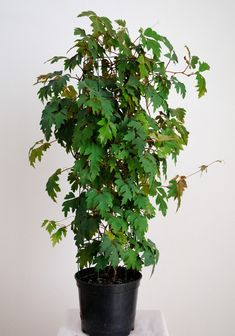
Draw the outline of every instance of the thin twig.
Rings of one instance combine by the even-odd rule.
[[[61,173],[62,173],[73,168],[74,167],[70,167],[66,168],[62,170],[61,169]]]
[[[60,220],[56,221],[56,223],[59,223],[71,218],[75,218],[74,217],[73,215],[70,216]]]
[[[74,80],[80,81],[80,78],[79,77],[75,77],[70,75],[71,80],[72,79],[76,79]]]
[[[55,142],[57,142],[56,138],[55,140],[50,141],[49,144],[51,144]]]
[[[146,95],[145,97],[145,100],[147,111],[150,117],[151,117],[151,114],[149,108],[149,106]]]
[[[220,160],[216,160],[207,165],[203,165],[199,167],[200,169],[186,176],[186,178],[188,178],[196,174],[201,173],[204,171],[206,171],[208,167],[216,163],[221,163],[224,161]]]
[[[170,73],[174,75],[179,74],[180,74],[184,75],[188,77],[189,77],[196,74],[195,72],[189,73],[188,74],[185,72],[188,68],[188,64],[187,67],[182,71],[172,71],[168,70],[165,72]]]
[[[186,72],[188,69],[190,65],[191,55],[189,48],[186,45],[185,47],[188,53],[188,60],[186,56],[184,57],[184,61],[185,60],[187,65],[186,66],[184,70],[182,71],[169,71],[169,70],[165,72],[171,73],[175,75],[176,74],[181,74],[185,75],[189,77],[193,75],[195,75],[195,73],[194,72],[187,74]],[[165,69],[167,69],[168,66],[171,61],[170,59],[167,64]]]
[[[165,69],[166,71],[168,67],[172,60],[170,59],[169,59],[167,64],[166,65]]]
[[[201,168],[196,171],[184,177],[187,178],[188,178],[195,175],[199,173],[201,173],[207,170],[208,167],[216,163],[221,163],[224,161],[222,160],[216,160],[207,165],[203,165],[198,168]],[[169,188],[169,185],[162,185],[162,187],[167,188]],[[178,177],[179,177],[179,175],[175,176]]]

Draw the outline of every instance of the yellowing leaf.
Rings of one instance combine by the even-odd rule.
[[[52,245],[54,246],[62,240],[63,236],[66,237],[67,231],[66,227],[63,227],[59,228],[56,232],[51,235],[51,237]]]
[[[171,196],[172,197],[176,200],[177,198],[177,212],[181,204],[181,200],[183,193],[187,187],[186,176],[179,176],[178,174],[175,178],[170,181],[169,180],[168,193],[168,200]]]
[[[106,231],[106,234],[111,241],[112,241],[116,238],[115,237],[111,231]]]
[[[177,140],[179,138],[175,136],[171,136],[160,134],[158,134],[156,138],[157,143],[158,142],[173,141]]]
[[[51,144],[47,142],[45,143],[44,144],[43,140],[39,140],[41,141],[36,142],[33,147],[30,148],[29,153],[29,161],[31,166],[35,167],[35,163],[37,159],[40,162],[43,155],[46,150],[50,148]],[[41,145],[35,148],[38,144]]]
[[[73,100],[76,100],[77,96],[77,92],[72,85],[68,85],[70,86],[65,86],[63,92],[62,91],[62,96]]]

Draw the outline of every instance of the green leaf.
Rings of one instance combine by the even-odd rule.
[[[85,151],[85,154],[89,156],[88,157],[90,161],[91,181],[93,181],[98,175],[100,171],[101,167],[101,162],[103,155],[103,148],[99,145],[97,145],[94,143],[88,145]]]
[[[74,131],[75,124],[73,119],[69,119],[58,129],[55,130],[54,134],[57,141],[64,149],[65,147],[66,153],[67,153],[71,152],[72,144],[72,135]]]
[[[90,170],[88,164],[88,163],[85,157],[82,157],[75,161],[75,163],[73,169],[78,178],[79,182],[79,186],[83,188],[89,183],[90,179]]]
[[[158,33],[151,28],[147,28],[144,32],[144,35],[148,37],[150,37],[156,40],[157,41],[161,41],[171,52],[173,49],[173,47],[167,38],[158,34]]]
[[[171,115],[171,116],[175,117],[180,121],[183,123],[184,123],[185,113],[186,115],[186,110],[182,108],[177,108],[175,109],[169,109],[169,111]]]
[[[195,69],[197,64],[198,64],[199,60],[200,59],[196,56],[192,56],[191,61],[191,66],[194,70]]]
[[[83,246],[84,246],[85,240],[90,241],[93,237],[93,236],[97,234],[98,226],[99,228],[100,218],[97,213],[93,215],[90,215],[87,210],[88,210],[87,202],[86,198],[86,194],[87,193],[83,192],[77,198],[76,213],[75,217],[71,224],[72,230],[74,231],[76,244],[79,248]]]
[[[67,83],[70,79],[70,75],[68,74],[66,74],[62,75],[62,71],[58,71],[51,74],[47,74],[51,77],[52,77],[48,84],[48,87],[51,88],[52,91],[55,97],[58,98],[59,94],[63,91],[64,85],[65,87]]]
[[[101,105],[100,101],[97,100],[97,98],[92,98],[94,99],[91,99],[87,101],[86,102],[84,105],[84,107],[90,107],[92,108],[92,112],[95,114],[98,114],[101,110]]]
[[[96,209],[100,211],[101,216],[105,216],[106,214],[112,206],[113,204],[113,197],[111,193],[109,192],[107,188],[99,192],[96,190],[89,190],[86,195],[88,209]]]
[[[91,25],[93,28],[93,36],[97,36],[101,34],[105,34],[105,28],[103,24],[103,23],[99,17],[95,16],[90,16],[90,20],[92,21]],[[95,56],[94,58],[96,58]]]
[[[93,256],[90,246],[91,245],[86,245],[85,248],[79,249],[78,254],[77,252],[78,261],[80,269],[82,269],[86,267],[88,267],[92,264]]]
[[[128,226],[126,221],[121,217],[115,217],[113,216],[108,219],[108,223],[110,224],[112,229],[114,233],[118,233],[119,231],[126,232],[128,230]]]
[[[165,215],[166,217],[167,211],[167,209],[168,207],[166,202],[167,198],[165,198],[160,194],[158,194],[156,199],[156,203],[159,207],[159,209],[164,217]]]
[[[96,198],[98,195],[98,191],[94,189],[89,190],[86,194],[86,198],[87,206],[88,209],[93,209],[97,206],[98,202],[97,203]]]
[[[73,170],[71,170],[68,175],[67,180],[69,181],[71,188],[72,191],[75,192],[78,190],[79,186],[79,181],[80,183],[79,177],[75,171]]]
[[[62,59],[67,59],[67,57],[63,56],[55,56],[53,57],[46,62],[50,62],[51,64],[56,63]]]
[[[39,140],[41,141],[36,142],[33,147],[30,148],[29,153],[29,161],[31,166],[35,167],[35,163],[37,159],[40,162],[43,155],[46,150],[50,148],[51,144],[49,143],[44,143],[43,140]],[[38,145],[41,145],[36,148],[34,147]]]
[[[47,141],[49,141],[50,138],[52,133],[52,128],[53,124],[58,130],[64,123],[67,118],[66,114],[66,110],[60,110],[58,101],[53,101],[49,103],[48,103],[42,112],[41,121],[40,120],[41,129],[43,132]]]
[[[147,231],[148,225],[147,218],[143,216],[141,216],[139,215],[134,221],[134,226],[136,231],[136,235],[140,238],[144,236],[145,232]]]
[[[88,17],[93,16],[97,16],[95,12],[91,11],[84,11],[77,16],[78,18],[81,17],[87,16]]]
[[[74,29],[74,33],[75,37],[77,35],[84,37],[86,36],[86,34],[85,30],[78,27]]]
[[[118,25],[122,27],[126,27],[126,21],[121,19],[118,19],[114,21],[118,24]]]
[[[154,111],[156,111],[162,104],[163,100],[159,92],[151,86],[148,86],[146,92],[147,96],[151,101],[153,105]]]
[[[203,72],[211,69],[210,68],[210,67],[207,63],[203,62],[201,64],[200,62],[199,68],[199,72]]]
[[[77,245],[83,245],[85,239],[89,241],[93,238],[93,236],[97,234],[98,229],[100,221],[99,217],[97,215],[95,216],[91,216],[87,214],[86,209],[82,209],[83,204],[80,204],[77,209],[76,215],[74,220],[72,224],[76,232],[76,236],[75,237]]]
[[[134,250],[130,249],[126,251],[125,250],[124,256],[124,260],[125,266],[129,269],[136,269],[137,263],[138,253]]]
[[[196,85],[198,93],[198,96],[199,98],[203,96],[207,91],[206,85],[206,81],[204,77],[198,72],[196,76],[197,85]]]
[[[59,185],[58,183],[59,179],[59,175],[63,172],[62,171],[61,169],[57,169],[55,173],[48,179],[46,186],[46,190],[48,194],[52,199],[52,200],[56,202],[57,192],[59,192],[61,190]]]
[[[112,116],[112,113],[114,109],[113,110],[113,105],[111,100],[110,99],[106,99],[102,97],[100,99],[101,103],[102,113],[107,119]]]
[[[82,54],[78,51],[73,57],[65,59],[64,64],[64,70],[70,69],[68,70],[70,71],[76,69],[74,68],[80,65],[82,60]]]
[[[101,143],[102,144],[106,144],[108,140],[110,140],[114,137],[116,137],[117,129],[116,130],[116,125],[109,121],[104,118],[103,118],[98,122],[98,126],[99,125],[103,127],[99,128],[99,135],[98,137]]]
[[[101,243],[101,247],[100,251],[104,253],[105,258],[107,258],[113,267],[117,267],[119,263],[119,257],[117,247],[115,243],[115,241],[110,239],[107,233],[104,235],[103,235]]]
[[[152,49],[154,56],[156,56],[157,59],[159,59],[161,52],[161,48],[160,44],[156,41],[148,39],[146,41],[146,45],[148,50]]]
[[[158,249],[157,249],[155,244],[149,239],[145,240],[143,246],[144,247],[144,251],[143,255],[144,261],[145,266],[148,266],[153,265],[151,275],[152,276],[154,272],[154,270],[159,258],[159,253]]]
[[[112,115],[114,109],[113,108],[113,103],[111,99],[108,99],[103,97],[97,92],[92,92],[91,97],[91,99],[86,101],[84,105],[84,107],[88,107],[89,106],[91,107],[94,114],[98,114],[100,113],[106,117],[106,119],[110,120],[109,119]],[[87,84],[88,88],[90,84],[91,86],[92,84],[90,81],[88,86]]]
[[[159,39],[158,37],[159,35],[151,28],[147,28],[146,30],[145,28],[144,35],[152,38],[153,38],[157,40]]]
[[[109,265],[109,261],[107,257],[106,259],[105,256],[100,255],[94,258],[94,263],[96,264],[95,267],[97,272],[104,269]]]
[[[103,16],[101,17],[100,18],[100,19],[105,27],[107,32],[111,35],[111,34],[115,34],[115,31],[113,29],[111,20],[107,17]]]
[[[128,200],[132,200],[133,194],[132,196],[132,192],[128,184],[126,184],[120,177],[115,180],[115,183],[118,189],[117,189],[119,194],[122,196],[122,205],[127,203]]]
[[[151,250],[145,250],[143,254],[144,261],[144,265],[147,266],[153,265],[155,262],[156,258],[154,254]]]
[[[97,232],[99,225],[99,218],[94,217],[90,216],[87,217],[82,220],[81,220],[79,232],[81,232],[85,237],[88,240],[92,239],[92,238]]]
[[[77,208],[78,202],[78,198],[75,197],[74,193],[70,192],[65,196],[65,197],[64,201],[62,205],[62,210],[66,218],[70,211],[74,212]]]
[[[104,190],[103,192],[96,197],[96,202],[97,200],[98,204],[96,207],[99,211],[101,215],[101,216],[105,216],[105,215],[110,208],[112,207],[113,203],[113,197],[111,193],[107,190]]]
[[[73,133],[72,140],[73,147],[75,151],[79,150],[82,151],[83,154],[86,149],[87,145],[90,141],[90,139],[91,139],[95,129],[95,125],[91,123],[87,123],[87,127],[83,127],[86,122],[85,119],[84,120],[80,120],[80,121],[76,126]]]
[[[139,209],[143,209],[145,214],[147,218],[153,218],[155,215],[155,209],[149,200],[148,196],[143,195],[141,194],[137,194],[139,195],[135,196],[134,201],[135,207],[136,205]]]
[[[149,73],[145,65],[145,59],[142,53],[138,58],[137,60],[139,63],[140,79],[147,77],[148,77]]]
[[[55,229],[56,231],[57,226],[56,221],[50,220],[45,219],[42,224],[42,227],[46,227],[45,228],[48,232],[51,236],[51,234]]]
[[[82,270],[84,267],[88,267],[92,265],[94,258],[94,256],[96,256],[99,250],[100,241],[93,241],[92,243],[88,243],[84,245],[84,247],[79,249],[77,255],[79,265]]]
[[[132,142],[135,138],[135,132],[132,130],[128,130],[128,131],[124,137],[123,140],[124,140],[128,142]]]
[[[44,102],[44,100],[48,100],[52,95],[52,88],[50,86],[46,85],[42,87],[41,87],[38,92],[38,96],[41,101]]]
[[[174,64],[178,63],[178,58],[175,52],[173,50],[171,57],[171,61],[172,59],[173,63],[176,63]]]
[[[173,179],[169,181],[168,190],[168,198],[173,197],[175,200],[177,197],[177,183],[176,179]]]
[[[51,235],[51,237],[52,245],[54,246],[62,240],[63,236],[66,237],[67,231],[66,227],[63,227],[59,228],[56,232]]]
[[[134,212],[130,210],[129,209],[126,213],[128,222],[133,226],[135,234],[139,239],[142,239],[148,227],[148,223],[146,217]]]
[[[141,162],[141,164],[145,172],[150,175],[151,181],[154,178],[157,172],[157,166],[154,158],[152,154],[148,153],[146,153],[144,157],[143,155],[140,160]]]
[[[186,88],[184,84],[185,83],[180,82],[176,77],[172,76],[171,79],[175,87],[177,93],[180,94],[181,94],[182,98],[185,98],[186,94]]]
[[[142,209],[146,208],[147,204],[148,206],[149,201],[148,197],[140,194],[136,196],[134,200],[134,204],[140,209]]]

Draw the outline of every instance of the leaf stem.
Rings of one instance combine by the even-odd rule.
[[[59,223],[71,218],[75,218],[74,217],[72,214],[71,216],[64,218],[60,220],[56,221],[56,223]],[[71,225],[70,223],[69,225]]]

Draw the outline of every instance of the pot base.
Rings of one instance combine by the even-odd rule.
[[[104,333],[106,334],[102,333],[97,333],[89,334],[85,332],[87,331],[82,330],[83,333],[90,336],[128,336],[131,334],[129,333],[121,333],[119,332],[110,334]],[[131,329],[134,330],[134,329],[135,328]]]

